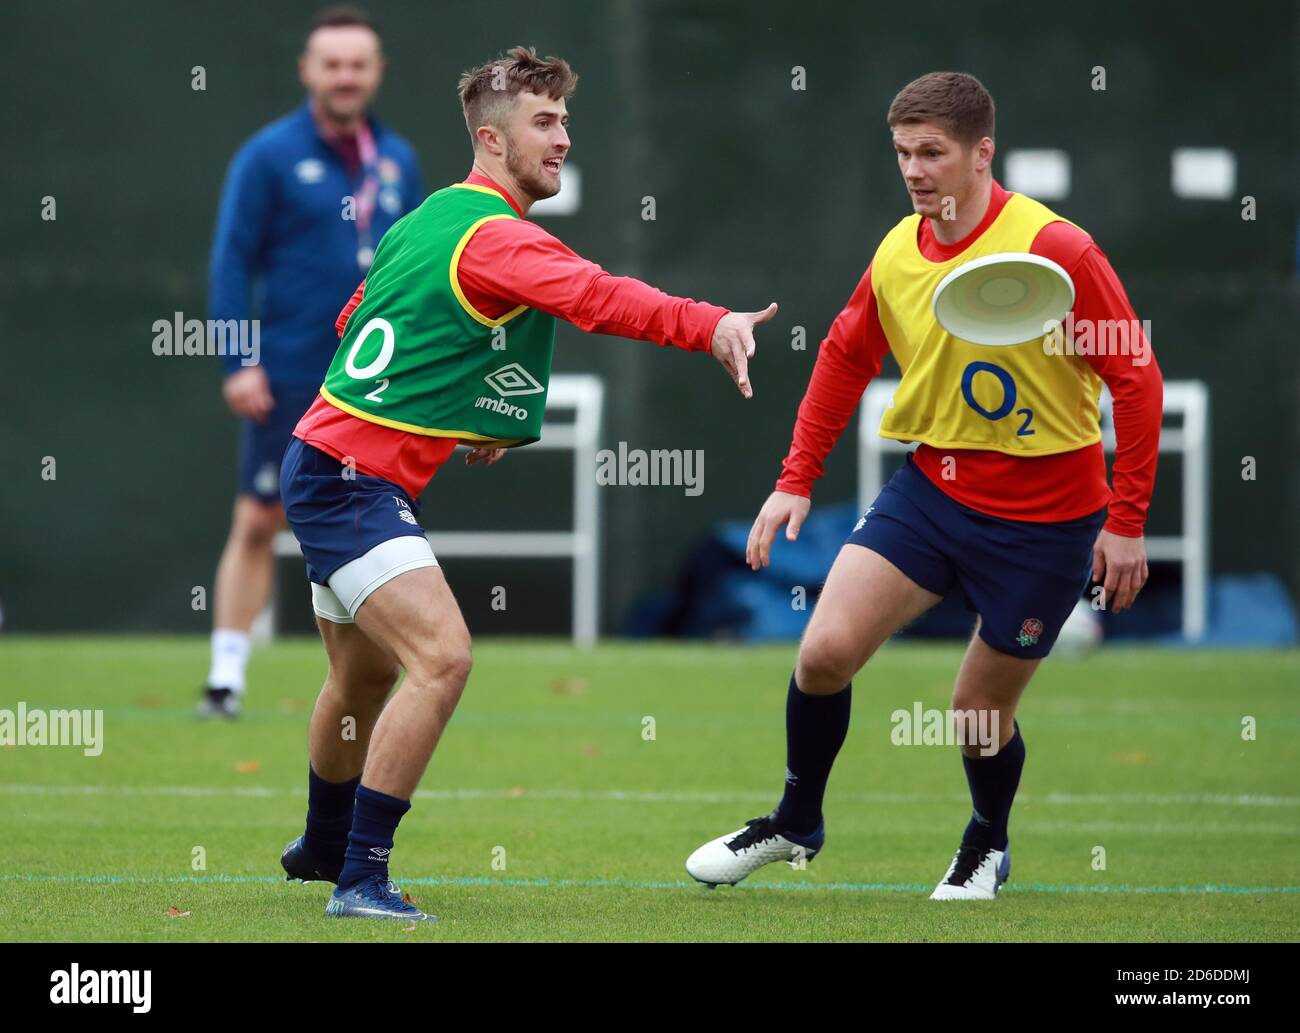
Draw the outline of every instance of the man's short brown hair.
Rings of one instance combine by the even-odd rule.
[[[316,30],[323,28],[360,26],[371,30],[377,37],[381,36],[379,22],[364,9],[352,4],[341,3],[327,6],[316,12],[311,19],[304,42],[304,51],[307,42]]]
[[[502,129],[518,94],[524,92],[548,95],[552,100],[567,99],[574,94],[578,78],[565,60],[553,56],[539,57],[534,47],[517,46],[495,59],[464,72],[460,78],[458,90],[467,128],[473,141],[477,144],[476,128],[487,124]]]
[[[891,129],[900,124],[934,123],[941,127],[947,135],[965,146],[971,146],[984,137],[993,137],[995,128],[995,108],[993,99],[985,87],[972,75],[955,72],[934,72],[923,76],[906,85],[895,97],[888,110],[887,123]]]

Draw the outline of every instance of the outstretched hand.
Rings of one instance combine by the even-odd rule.
[[[745,398],[751,398],[753,393],[748,374],[748,360],[755,354],[754,326],[771,319],[777,311],[777,303],[772,303],[760,312],[730,312],[721,319],[715,328],[710,349],[711,353],[727,371]]]

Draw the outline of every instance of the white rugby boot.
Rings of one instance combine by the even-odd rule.
[[[997,850],[987,847],[963,844],[955,855],[945,876],[930,896],[931,900],[993,900],[1009,877],[1010,871],[1009,845],[1005,850]]]
[[[686,869],[693,878],[711,888],[721,884],[734,885],[762,866],[782,860],[797,868],[809,861],[822,849],[825,840],[824,821],[812,834],[801,836],[779,829],[769,815],[749,820],[742,828],[704,844],[692,853],[686,862]]]

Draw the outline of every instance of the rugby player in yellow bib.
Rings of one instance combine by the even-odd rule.
[[[935,72],[909,84],[894,99],[886,119],[913,210],[886,235],[857,288],[822,343],[777,489],[763,506],[750,533],[747,559],[754,569],[767,565],[772,541],[781,526],[793,541],[809,510],[812,485],[886,353],[892,353],[903,375],[878,433],[918,445],[856,525],[833,565],[804,637],[787,696],[787,765],[783,797],[774,812],[699,847],[686,862],[691,875],[705,884],[736,883],[767,862],[811,860],[826,842],[822,803],[831,768],[848,730],[852,680],[886,639],[956,590],[978,615],[976,630],[956,677],[952,707],[973,807],[960,845],[932,899],[993,899],[1010,874],[1008,820],[1026,755],[1016,716],[1021,695],[1092,576],[1114,612],[1130,606],[1147,576],[1143,527],[1154,480],[1162,406],[1161,375],[1124,291],[1105,256],[1085,232],[1035,200],[1008,192],[992,178],[994,106],[988,91],[969,74]],[[1060,282],[1074,287],[1070,349],[1044,327],[995,348],[957,337],[935,317],[935,289],[968,264],[1006,253],[1034,256],[1026,264],[1062,269]],[[1117,446],[1111,491],[1101,444],[1098,401],[1103,382],[1113,395]],[[1033,302],[1034,283],[1006,278],[989,302],[1011,316]],[[1107,347],[1074,347],[1092,325],[1132,329],[1106,338]]]

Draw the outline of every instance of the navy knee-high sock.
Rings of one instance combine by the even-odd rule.
[[[340,890],[345,890],[374,874],[387,878],[389,860],[397,827],[402,817],[410,808],[410,801],[396,798],[361,785],[356,790],[354,815],[345,855],[345,861],[338,884]]]
[[[1013,737],[993,756],[972,758],[963,754],[963,763],[973,803],[973,812],[963,837],[963,842],[1005,851],[1008,841],[1008,826],[1009,816],[1024,765],[1026,753],[1024,742],[1016,722]]]
[[[329,782],[322,778],[309,765],[309,794],[304,843],[309,853],[325,862],[341,865],[352,825],[355,795],[360,782],[360,776],[341,783]]]
[[[851,684],[833,695],[815,696],[800,691],[792,674],[787,700],[786,722],[787,730],[787,771],[783,797],[775,813],[775,820],[781,828],[799,835],[805,835],[815,831],[822,821],[822,804],[826,786],[835,758],[846,737],[849,725],[851,704]]]

